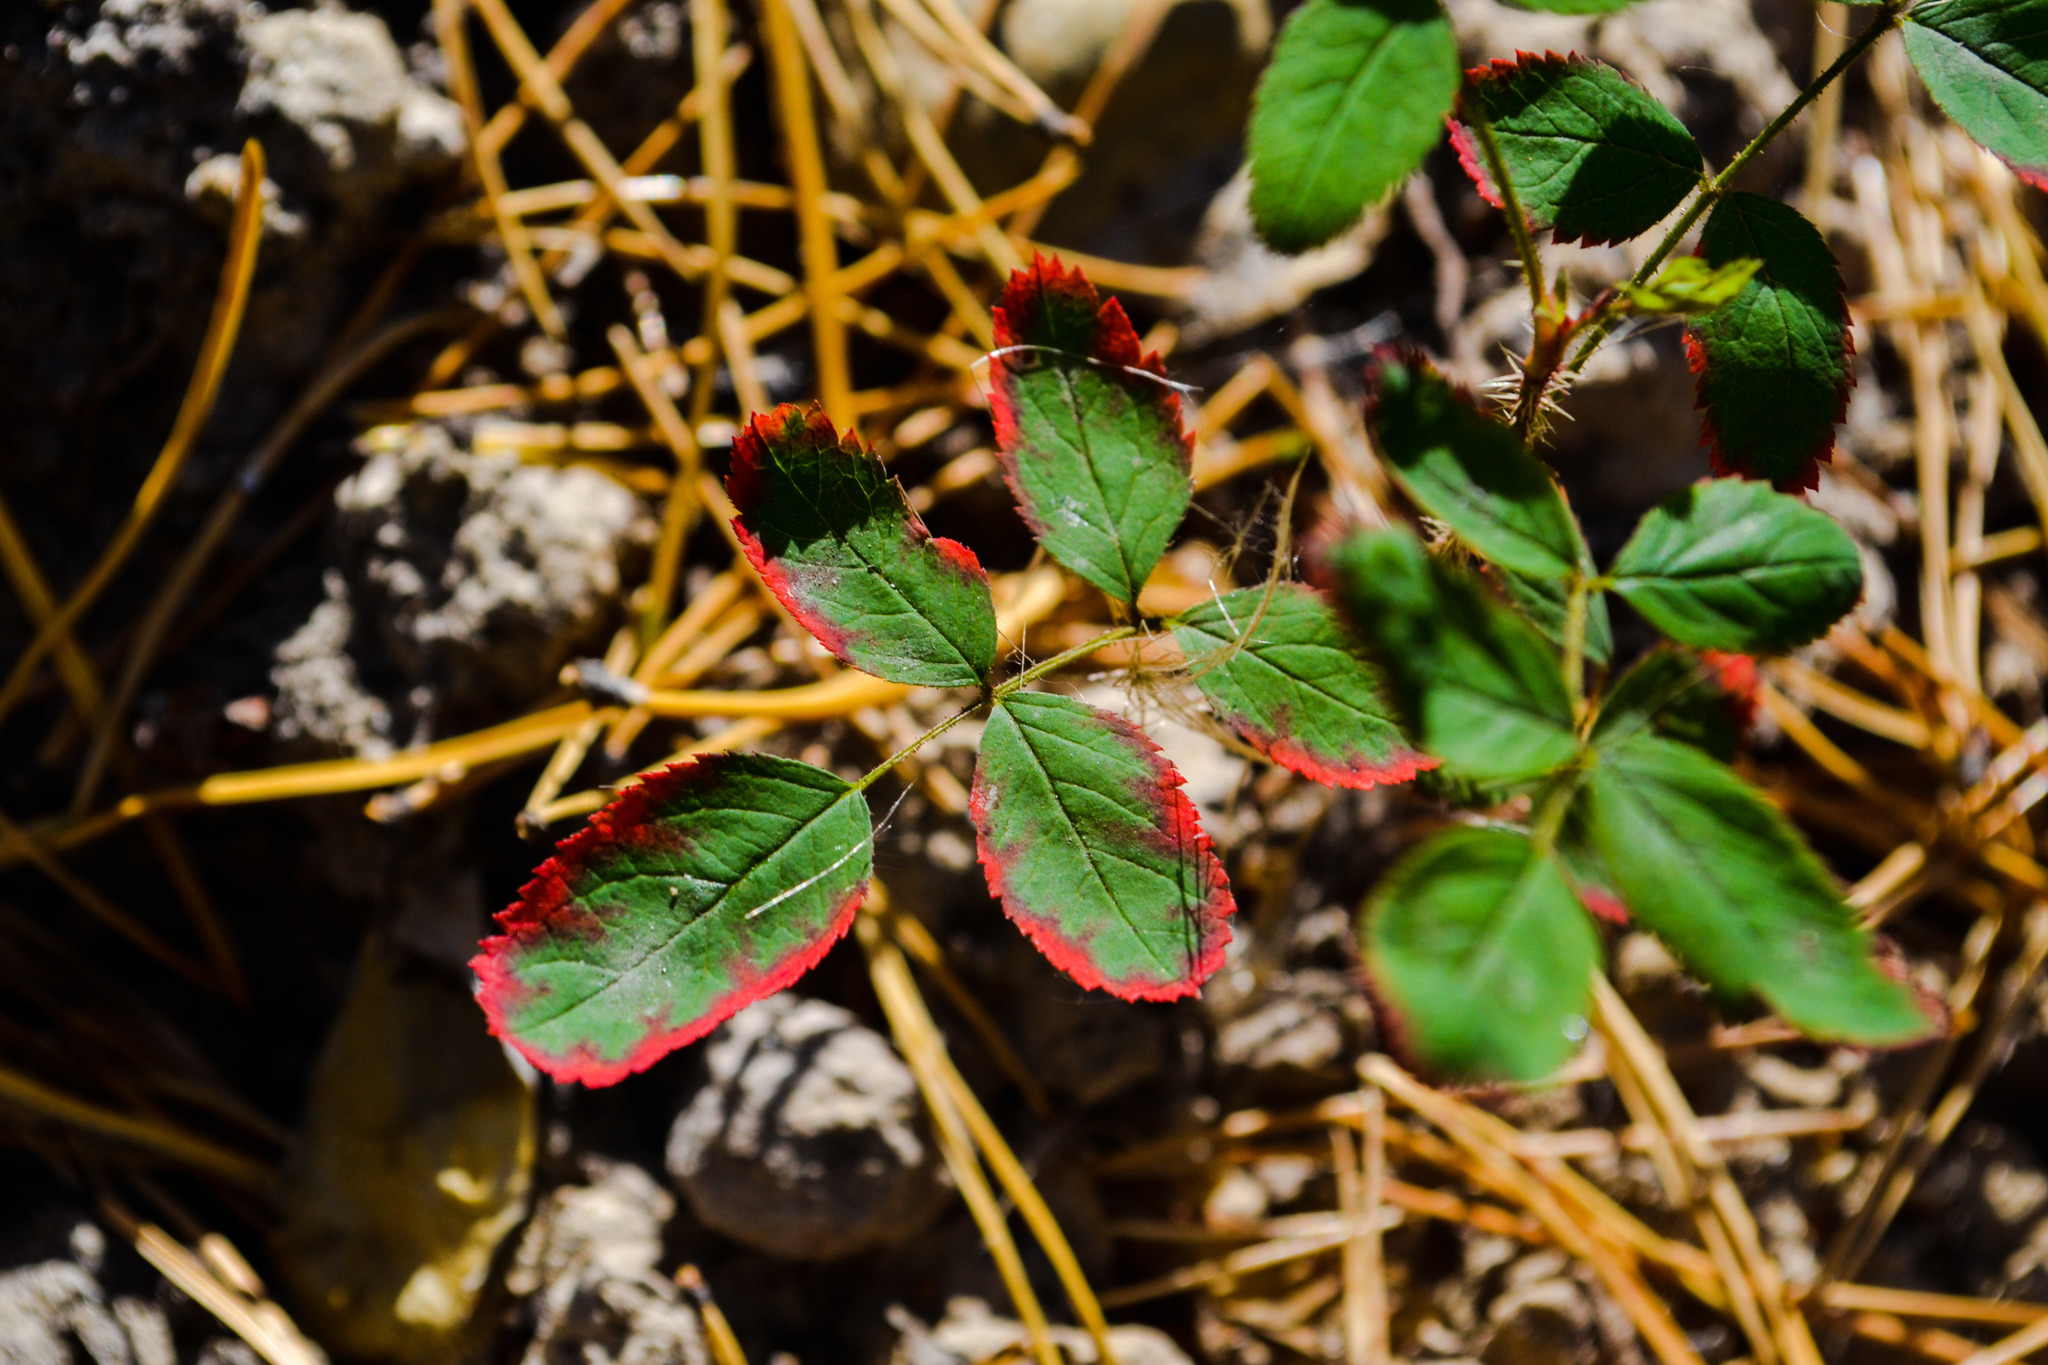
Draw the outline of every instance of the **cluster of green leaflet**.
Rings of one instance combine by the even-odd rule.
[[[1420,1063],[1458,1077],[1535,1079],[1558,1066],[1584,1036],[1602,917],[1630,917],[1726,998],[1755,997],[1815,1036],[1883,1045],[1923,1038],[1936,1026],[1912,990],[1885,970],[1833,880],[1786,819],[1733,771],[1749,655],[1792,649],[1826,632],[1862,592],[1857,548],[1831,520],[1781,490],[1811,484],[1830,450],[1851,368],[1840,272],[1818,230],[1788,206],[1729,188],[1735,173],[1827,83],[1895,24],[1935,98],[1969,133],[2032,179],[2048,168],[2048,0],[1886,2],[1840,60],[1718,175],[1683,126],[1621,72],[1581,57],[1525,54],[1465,74],[1440,0],[1308,0],[1287,21],[1261,89],[1249,136],[1255,221],[1282,251],[1327,242],[1414,170],[1450,123],[1459,158],[1508,220],[1529,276],[1536,327],[1512,424],[1482,411],[1415,355],[1383,353],[1369,374],[1368,426],[1402,494],[1445,535],[1430,548],[1404,528],[1350,535],[1328,553],[1320,590],[1288,581],[1225,593],[1165,623],[1209,712],[1261,756],[1322,783],[1359,788],[1426,776],[1453,816],[1384,875],[1360,914],[1360,949],[1395,1038]],[[1004,472],[1021,516],[1046,551],[1132,623],[1047,662],[1011,672],[987,576],[969,548],[931,535],[874,452],[815,412],[757,413],[735,444],[728,484],[745,555],[793,617],[846,665],[904,685],[959,689],[961,705],[918,742],[984,715],[970,813],[990,890],[1020,929],[1076,982],[1139,1001],[1191,994],[1221,963],[1234,905],[1222,866],[1168,758],[1129,720],[1033,683],[1109,642],[1153,631],[1137,601],[1189,508],[1191,451],[1176,393],[1119,308],[1077,272],[1040,258],[1011,278],[996,316],[990,404]],[[648,1065],[811,968],[849,927],[872,874],[873,819],[864,793],[917,744],[856,780],[784,757],[719,755],[668,768],[627,789],[541,867],[473,964],[491,1027],[554,1077],[604,1085]],[[1604,572],[1529,438],[1545,391],[1630,313],[1683,317],[1717,473],[1648,513]],[[1632,239],[1677,216],[1641,270],[1572,311],[1543,277],[1531,231],[1594,242]],[[1611,668],[1610,593],[1669,639],[1625,668]],[[1628,0],[1523,0],[1530,8],[1598,14]],[[1697,224],[1698,255],[1671,255]]]

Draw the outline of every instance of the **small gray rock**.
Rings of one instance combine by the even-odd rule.
[[[679,1117],[670,1133],[666,1161],[670,1175],[703,1224],[750,1247],[787,1260],[826,1260],[906,1240],[926,1228],[945,1198],[914,1077],[884,1039],[839,1007],[785,993],[750,1007],[724,1026],[704,1051],[710,1078]]]
[[[593,470],[524,464],[512,454],[481,454],[462,448],[445,427],[383,429],[363,446],[364,464],[335,491],[334,566],[324,579],[325,599],[273,655],[274,723],[278,738],[375,758],[468,724],[483,723],[551,688],[562,663],[602,634],[631,563],[653,531],[640,503],[627,489]]]
[[[983,1362],[1029,1358],[1030,1334],[1021,1322],[996,1316],[982,1299],[958,1297],[949,1300],[945,1317],[929,1329],[901,1307],[892,1307],[887,1316],[900,1335],[889,1365],[979,1365]],[[1121,1324],[1108,1329],[1109,1344],[1120,1365],[1189,1365],[1188,1358],[1169,1336],[1153,1327]],[[1071,1326],[1054,1326],[1049,1333],[1063,1356],[1074,1365],[1094,1365],[1101,1357],[1094,1340],[1087,1332]]]
[[[88,1266],[72,1260],[50,1260],[0,1272],[0,1361],[10,1365],[176,1365],[169,1327],[161,1310],[143,1299],[108,1296]]]
[[[530,1224],[505,1281],[512,1294],[533,1296],[534,1334],[521,1365],[703,1365],[709,1359],[699,1319],[672,1281],[655,1270],[662,1252],[662,1230],[673,1212],[673,1200],[646,1171],[629,1164],[614,1164],[593,1158],[586,1163],[589,1184],[558,1187],[547,1196]]]

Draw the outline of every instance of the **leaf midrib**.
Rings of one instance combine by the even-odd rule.
[[[1058,813],[1074,845],[1081,849],[1090,872],[1131,936],[1156,963],[1160,960],[1149,939],[1138,926],[1097,863],[1096,850],[1083,836],[1078,825],[1059,797],[1060,785],[1030,739],[1033,733],[1044,733],[1048,738],[1065,739],[1048,731],[1034,731],[1014,709],[1007,713],[1019,734],[1020,744],[1052,795],[1051,805]],[[1133,860],[1118,854],[1112,849],[1100,850],[1128,865],[1149,871]],[[1180,970],[1179,964],[1164,964],[1178,976]],[[1084,745],[1075,745],[1093,756],[1095,752]]]

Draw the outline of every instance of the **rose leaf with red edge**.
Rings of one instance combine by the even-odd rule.
[[[608,1086],[710,1031],[741,1008],[788,985],[817,963],[850,925],[872,870],[872,838],[867,804],[845,781],[814,766],[766,755],[718,755],[670,767],[627,789],[539,868],[471,964],[491,1030],[555,1079]]]
[[[991,410],[1004,473],[1026,523],[1052,557],[1120,603],[1131,605],[1177,529],[1192,497],[1192,440],[1183,429],[1180,394],[1165,382],[1157,355],[1142,355],[1137,335],[1116,300],[1101,301],[1085,275],[1041,256],[1011,276],[994,316],[996,349],[990,362]]]
[[[1768,481],[1785,490],[1816,486],[1819,466],[1832,455],[1835,425],[1845,414],[1848,388],[1853,381],[1848,310],[1840,270],[1819,229],[1786,204],[1754,194],[1738,193],[1726,196],[1709,215],[1700,238],[1700,253],[1713,268],[1747,257],[1761,261],[1758,272],[1735,298],[1689,323],[1685,338],[1696,380],[1704,433],[1715,473]]]
[[[1269,596],[1265,588],[1247,588],[1210,599],[1176,619],[1174,634],[1195,683],[1218,716],[1272,761],[1323,784],[1359,789],[1406,781],[1437,763],[1419,753],[1400,728],[1382,676],[1325,598],[1302,584],[1282,583]]]
[[[1168,1000],[1193,994],[1221,964],[1235,906],[1223,869],[1182,787],[1182,777],[1145,734],[1126,720],[1069,697],[1021,691],[1002,698],[987,720],[969,806],[982,866],[1006,913],[1045,955],[1078,983],[1129,1000]]]
[[[996,659],[996,626],[988,579],[972,552],[955,541],[933,537],[876,455],[850,433],[842,436],[822,412],[783,405],[770,414],[754,416],[736,438],[727,486],[736,510],[735,527],[742,547],[775,595],[835,656],[851,666],[890,681],[917,686],[975,686],[985,681]]]
[[[1688,131],[1654,98],[1615,69],[1584,57],[1518,53],[1516,61],[1497,61],[1467,73],[1458,111],[1467,122],[1481,116],[1491,125],[1500,156],[1523,209],[1535,225],[1551,227],[1555,240],[1597,244],[1630,240],[1662,221],[1700,182],[1703,156]],[[1460,137],[1460,159],[1491,203],[1500,199],[1466,137]]]

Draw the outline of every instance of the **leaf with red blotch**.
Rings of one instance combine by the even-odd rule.
[[[1192,496],[1192,440],[1182,428],[1181,404],[1156,355],[1141,354],[1137,335],[1116,300],[1099,301],[1095,288],[1080,271],[1041,257],[1011,275],[994,317],[996,347],[990,363],[991,411],[1006,478],[1030,529],[1051,556],[1120,603],[1131,605],[1177,529]]]
[[[847,782],[812,765],[766,755],[717,755],[668,768],[627,789],[537,870],[518,902],[497,916],[502,934],[485,939],[471,964],[491,1030],[555,1079],[608,1086],[705,1034],[747,1005],[787,986],[816,964],[850,925],[871,873],[872,837],[867,804]]]
[[[754,416],[735,440],[727,487],[738,514],[734,522],[742,547],[775,595],[835,656],[851,666],[893,682],[922,686],[975,686],[987,679],[996,655],[996,623],[987,575],[966,546],[931,534],[874,452],[849,432],[842,438],[822,411],[782,405],[771,414]]]
[[[1304,585],[1284,582],[1268,598],[1265,588],[1248,588],[1210,599],[1176,619],[1174,634],[1199,688],[1218,716],[1272,761],[1325,785],[1369,790],[1377,784],[1405,782],[1437,763],[1417,751],[1398,725],[1379,671],[1324,597]]]
[[[1514,62],[1496,61],[1467,73],[1458,110],[1465,121],[1484,116],[1522,207],[1536,225],[1552,227],[1555,240],[1596,244],[1628,240],[1645,232],[1671,212],[1700,182],[1703,156],[1690,134],[1662,105],[1616,69],[1583,57],[1521,53]],[[1454,126],[1453,137],[1460,159],[1490,203],[1501,203],[1467,130]]]
[[[1757,274],[1735,298],[1689,324],[1686,336],[1714,472],[1769,481],[1782,490],[1817,486],[1819,466],[1832,455],[1835,426],[1846,412],[1847,392],[1853,380],[1848,311],[1841,272],[1820,231],[1791,207],[1759,195],[1739,192],[1725,197],[1709,215],[1700,240],[1700,253],[1714,268],[1744,257],[1762,261]]]
[[[1143,732],[1124,719],[1064,696],[1018,691],[999,700],[986,724],[969,805],[982,866],[1006,913],[1053,963],[1080,984],[1130,1000],[1168,1000],[1192,994],[1221,965],[1235,906],[1223,869],[1173,766]]]

